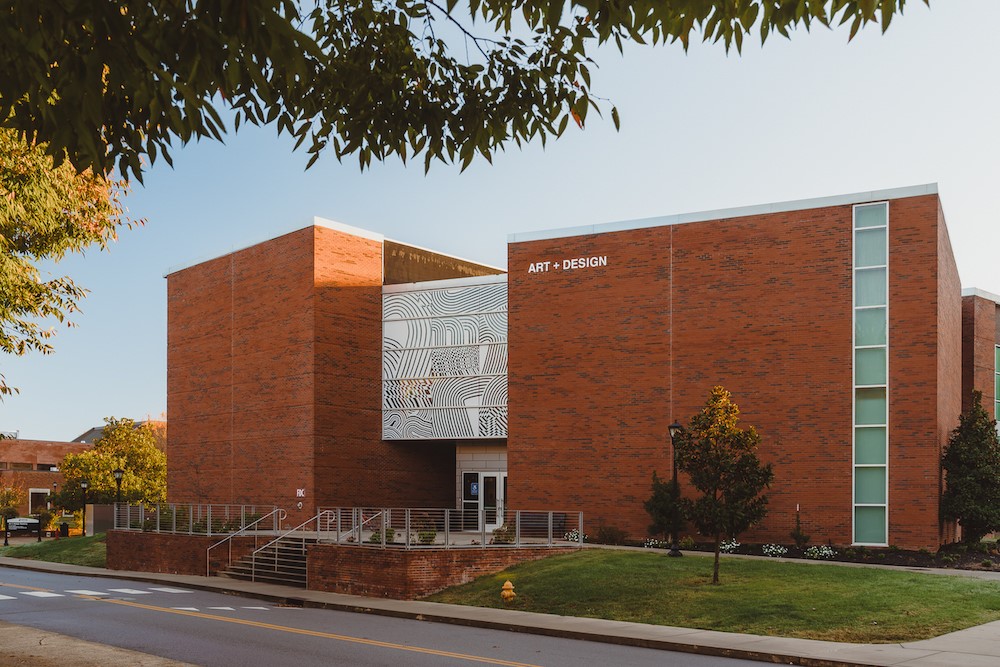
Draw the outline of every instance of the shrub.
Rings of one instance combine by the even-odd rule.
[[[506,524],[504,524],[493,531],[491,540],[490,541],[491,544],[510,544],[514,542],[515,538],[515,530]]]
[[[570,531],[564,534],[564,540],[572,542],[580,542],[580,534],[578,530],[574,528]],[[588,535],[583,533],[582,541],[587,542],[588,540]]]
[[[679,541],[679,547],[684,550],[691,550],[695,548],[696,544],[694,539],[690,536],[686,536]]]
[[[421,544],[432,544],[436,540],[437,532],[434,528],[428,528],[427,529],[419,530],[417,535],[418,539]]]
[[[374,544],[382,544],[382,532],[379,530],[375,530],[372,534],[367,542]],[[395,536],[395,530],[390,527],[385,527],[385,544],[392,543]]]
[[[666,548],[667,544],[655,538],[647,538],[643,543],[643,548]]]
[[[596,543],[614,545],[621,545],[626,543],[628,536],[626,532],[618,527],[601,525],[598,529],[596,535]]]
[[[741,545],[735,538],[729,538],[731,539],[720,541],[719,548],[722,553],[728,553],[726,554],[734,553],[738,550]]]
[[[799,511],[797,509],[796,514],[795,528],[790,533],[790,535],[793,540],[796,547],[803,550],[811,537],[802,530]]]

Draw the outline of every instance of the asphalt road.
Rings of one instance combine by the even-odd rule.
[[[246,598],[124,580],[63,575],[0,568],[0,621],[35,628],[196,665],[216,667],[244,667],[288,665],[408,666],[477,664],[517,666],[537,665],[552,666],[607,665],[721,667],[760,664],[753,662],[621,646],[327,610],[279,606]]]

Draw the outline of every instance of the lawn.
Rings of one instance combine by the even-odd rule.
[[[702,557],[667,558],[663,554],[592,549],[526,563],[428,597],[430,601],[488,607],[505,607],[526,611],[755,634],[862,643],[886,643],[924,639],[1000,619],[1000,582],[871,568],[723,558],[719,586],[711,585],[712,560]],[[508,606],[501,601],[500,590],[506,578],[514,582],[517,599]]]
[[[97,567],[106,567],[106,548],[105,537],[103,533],[89,537],[75,537],[24,544],[18,546],[0,547],[0,556],[10,557]]]

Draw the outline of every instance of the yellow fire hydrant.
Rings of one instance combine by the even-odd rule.
[[[509,580],[508,580],[503,584],[501,592],[501,596],[505,603],[511,603],[516,596],[513,583]]]

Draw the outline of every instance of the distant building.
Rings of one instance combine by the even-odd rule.
[[[22,487],[25,492],[25,499],[17,508],[19,514],[24,515],[30,513],[40,506],[45,508],[48,495],[58,490],[64,479],[57,467],[67,453],[80,453],[89,449],[90,445],[84,443],[14,439],[0,439],[0,486],[6,487],[15,486]]]
[[[505,509],[583,511],[585,526],[614,526],[641,540],[650,521],[642,506],[650,494],[652,473],[670,476],[672,454],[667,426],[697,414],[713,385],[724,385],[763,438],[761,457],[775,467],[769,515],[746,539],[787,543],[797,514],[815,543],[933,548],[956,537],[955,526],[939,521],[940,454],[972,389],[980,389],[991,412],[1000,409],[1000,296],[961,288],[937,189],[933,185],[514,235],[508,242],[508,272],[388,240],[370,232],[326,221],[168,274],[168,492],[171,502],[274,503],[302,519],[329,506],[438,507],[484,510],[487,531],[505,522]]]

